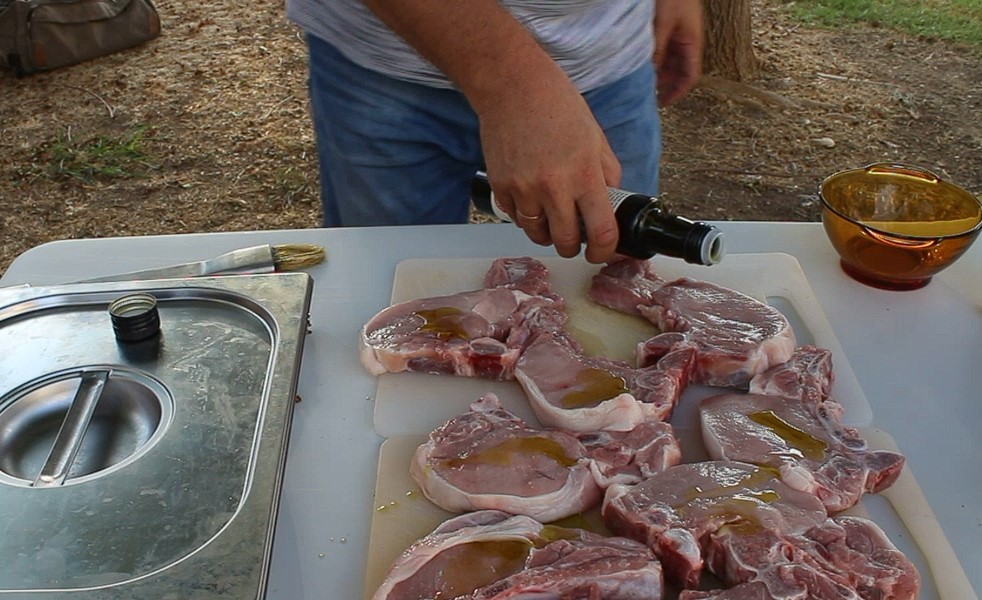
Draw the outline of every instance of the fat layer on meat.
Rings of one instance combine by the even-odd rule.
[[[783,481],[793,488],[817,495],[830,513],[840,512],[856,504],[864,493],[880,492],[894,483],[904,465],[904,457],[896,452],[871,450],[856,430],[840,425],[841,406],[829,398],[831,383],[831,357],[829,351],[811,346],[802,346],[788,362],[753,379],[752,389],[768,393],[726,394],[706,398],[701,402],[699,412],[704,443],[711,458],[734,460],[769,466],[778,470]]]
[[[663,596],[662,573],[657,559],[644,545],[628,539],[603,537],[583,530],[549,526],[524,516],[514,516],[498,511],[478,511],[448,520],[430,534],[414,543],[398,558],[373,596],[373,600],[465,599],[498,600],[580,598],[602,598],[612,600],[660,600]]]
[[[654,272],[650,262],[629,259],[606,266],[593,278],[589,294],[594,301],[623,312],[640,315],[655,324],[662,332],[637,346],[637,365],[644,366],[655,363],[684,341],[696,345],[696,357],[691,376],[693,383],[724,387],[745,388],[753,376],[788,360],[796,347],[795,336],[789,322],[777,309],[737,291],[710,283],[686,278],[666,282]]]
[[[645,423],[628,432],[573,433],[561,430],[534,428],[501,406],[497,396],[489,393],[471,405],[471,410],[450,420],[432,432],[428,441],[417,448],[410,466],[410,473],[428,498],[438,506],[452,512],[491,509],[526,515],[547,522],[579,513],[599,503],[603,489],[615,482],[632,483],[678,463],[682,452],[669,424]]]

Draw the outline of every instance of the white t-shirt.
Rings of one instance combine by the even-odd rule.
[[[652,27],[654,0],[499,0],[500,4],[528,29],[538,42],[563,69],[582,93],[620,79],[650,61],[653,53],[653,36]],[[360,66],[400,79],[435,87],[454,88],[453,83],[386,26],[359,0],[287,0],[287,16],[307,32],[330,43],[349,59]]]

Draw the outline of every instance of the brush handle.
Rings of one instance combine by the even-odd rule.
[[[275,265],[272,246],[262,245],[227,252],[211,259],[165,267],[148,269],[83,280],[75,283],[94,283],[191,277],[196,277],[219,274],[239,274],[270,273],[275,271]]]

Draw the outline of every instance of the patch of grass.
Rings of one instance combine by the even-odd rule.
[[[887,27],[917,35],[968,44],[982,50],[982,2],[978,0],[795,0],[786,4],[796,17],[807,23],[825,26],[838,26],[849,23],[867,23]]]
[[[49,170],[55,177],[68,177],[87,182],[110,179],[139,177],[144,175],[148,166],[146,161],[148,157],[143,148],[144,139],[149,127],[142,126],[120,137],[100,135],[81,141],[72,140],[69,135],[60,135],[46,150],[46,154]]]

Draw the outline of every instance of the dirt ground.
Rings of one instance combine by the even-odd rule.
[[[36,245],[56,239],[173,233],[317,227],[320,220],[314,142],[307,110],[304,45],[298,31],[284,20],[282,3],[172,0],[158,5],[163,25],[163,36],[143,46],[74,67],[18,79],[5,72],[0,75],[0,274],[17,255]],[[982,192],[982,65],[978,51],[870,27],[848,31],[825,31],[806,28],[785,16],[781,0],[754,0],[755,49],[763,74],[752,86],[733,88],[710,78],[678,104],[664,110],[663,193],[675,213],[700,220],[818,220],[816,189],[822,178],[837,170],[882,161],[915,163],[978,193]]]

